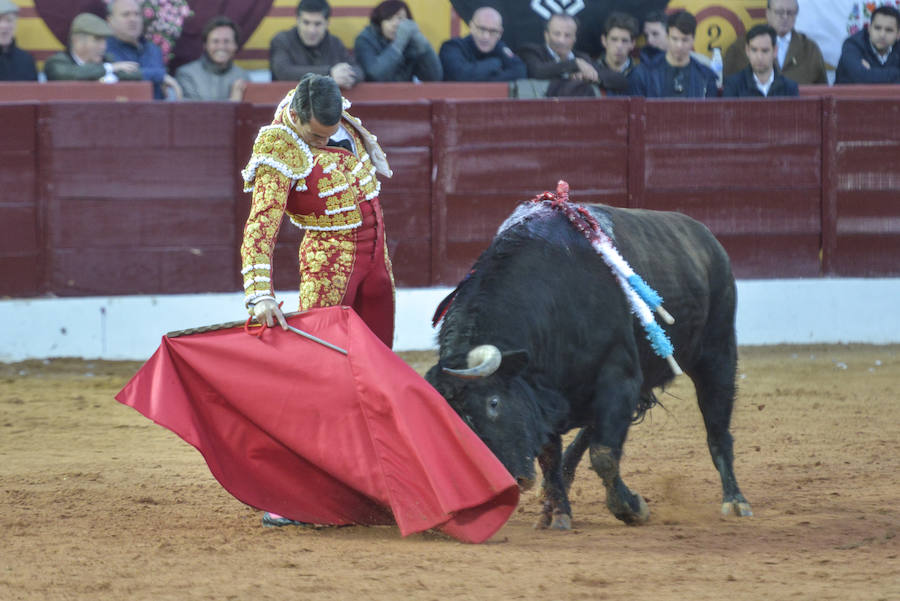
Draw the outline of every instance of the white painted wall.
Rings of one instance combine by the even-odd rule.
[[[65,357],[144,360],[152,354],[165,332],[203,325],[245,319],[241,292],[221,294],[15,299],[0,300],[0,361],[17,361],[30,358]],[[900,278],[878,279],[843,279],[822,279],[747,280],[738,282],[737,334],[740,345],[761,345],[785,343],[834,343],[857,342],[880,344],[900,343],[900,313],[896,304],[900,297]],[[434,349],[436,332],[429,323],[434,309],[451,288],[398,289],[395,350]],[[296,310],[296,291],[286,291],[278,295],[285,301],[285,310]]]

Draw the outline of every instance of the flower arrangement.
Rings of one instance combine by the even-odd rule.
[[[166,64],[174,55],[174,46],[182,32],[184,21],[193,14],[186,0],[142,0],[141,7],[145,23],[145,35],[160,47]]]
[[[857,2],[853,4],[848,20],[847,31],[850,36],[860,31],[870,23],[872,14],[879,6],[885,5],[894,7],[900,9],[900,0],[880,0],[876,1],[869,1]]]
[[[174,56],[174,47],[182,32],[184,21],[194,14],[190,8],[187,0],[139,0],[140,9],[144,20],[144,35],[160,47],[165,64]],[[105,0],[108,7],[113,0]]]

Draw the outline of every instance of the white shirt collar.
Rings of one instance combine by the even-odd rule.
[[[547,44],[545,44],[545,48],[546,47],[550,55],[554,60],[556,62],[562,62],[562,60],[571,60],[575,59],[574,51],[570,51],[567,57],[563,59],[557,55],[555,51]]]
[[[885,65],[889,58],[893,50],[893,46],[889,46],[885,55],[881,55],[875,47],[870,42],[870,46],[874,54],[881,64]]]
[[[768,96],[768,93],[774,81],[774,74],[775,76],[774,69],[770,74],[769,80],[765,83],[762,83],[754,71],[753,76],[756,86],[762,92],[763,96]]]

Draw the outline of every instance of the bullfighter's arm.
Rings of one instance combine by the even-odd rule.
[[[240,249],[242,265],[241,273],[245,292],[245,302],[248,306],[262,298],[274,298],[274,288],[272,284],[272,257],[279,230],[284,214],[291,181],[288,177],[270,166],[263,164],[257,168],[253,189],[250,213],[244,229],[242,245]]]

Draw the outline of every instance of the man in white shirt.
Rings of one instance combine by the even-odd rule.
[[[773,27],[776,33],[777,67],[785,76],[799,84],[827,84],[827,74],[821,51],[816,43],[805,35],[794,29],[799,9],[798,0],[768,0],[766,15],[768,24]],[[726,51],[724,61],[724,73],[727,77],[744,69],[748,64],[744,40],[737,40]]]
[[[769,25],[760,24],[751,28],[746,35],[745,53],[750,64],[742,70],[726,78],[724,84],[723,97],[753,97],[798,96],[798,85],[783,75],[775,68],[777,35],[775,29]]]

